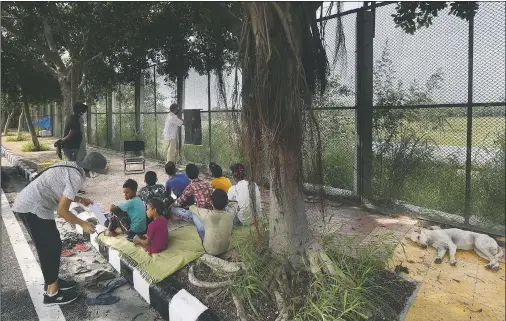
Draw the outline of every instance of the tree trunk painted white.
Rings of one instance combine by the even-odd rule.
[[[272,174],[271,176],[269,226],[270,228],[269,235],[269,247],[273,252],[279,256],[286,256],[291,264],[295,267],[300,265],[311,240],[307,217],[305,211],[304,195],[301,187],[299,187],[294,179],[299,174],[297,173],[299,164],[296,156],[292,157],[288,151],[284,156],[283,164],[285,165],[280,169],[281,183],[280,199],[274,194],[274,186],[272,186]]]
[[[18,123],[18,127],[17,136],[18,140],[20,140],[22,131],[22,128],[24,116],[24,109],[22,109],[19,118]]]
[[[3,133],[4,135],[8,133],[8,130],[10,126],[11,121],[14,111],[10,111],[8,114],[6,121],[3,128]]]

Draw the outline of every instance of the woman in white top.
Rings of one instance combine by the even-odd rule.
[[[237,202],[234,204],[230,204],[229,210],[234,216],[234,225],[249,225],[253,223],[253,205],[255,208],[257,215],[261,214],[261,198],[259,189],[256,183],[246,180],[246,175],[244,166],[238,162],[230,167],[233,174],[234,179],[237,183],[228,189],[228,197],[229,201]],[[255,203],[251,201],[249,188],[250,184],[253,184],[254,191]]]

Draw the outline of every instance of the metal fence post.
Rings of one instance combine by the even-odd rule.
[[[364,199],[370,198],[371,194],[372,160],[372,124],[373,102],[373,38],[374,36],[373,13],[363,8],[357,12],[356,27],[356,46],[357,50],[356,55],[356,116],[357,150],[355,162],[354,192],[359,201],[363,203]]]
[[[207,74],[207,78],[208,82],[207,82],[208,102],[208,130],[209,156],[209,160],[208,164],[212,162],[212,134],[211,125],[212,127],[211,118],[211,79],[210,72],[208,69]]]
[[[106,91],[106,110],[107,130],[107,141],[108,147],[113,148],[113,126],[112,105],[112,95],[110,91]]]
[[[464,209],[465,225],[469,225],[470,214],[471,210],[470,208],[471,202],[471,170],[472,152],[472,126],[473,114],[472,110],[473,102],[473,71],[474,49],[474,16],[471,16],[469,20],[468,49],[468,88],[467,111],[467,122],[466,157],[466,164],[465,169],[466,173],[465,180],[465,205]]]
[[[87,128],[87,143],[91,145],[92,143],[92,138],[91,140],[92,132],[92,124],[91,115],[92,115],[90,111],[89,110],[86,114]],[[96,116],[95,119],[97,118]]]
[[[155,159],[158,159],[158,123],[157,104],[157,98],[156,91],[157,93],[156,76],[156,65],[154,65],[153,68],[153,86],[154,104],[154,108],[155,128]]]
[[[140,109],[141,97],[141,80],[142,74],[143,73],[139,72],[135,79],[134,100],[135,132],[135,136],[136,140],[138,140],[141,133]]]
[[[91,135],[92,137],[92,131],[91,110],[88,109],[87,113],[86,114],[87,129],[86,131],[87,139],[87,143],[91,145],[92,143]],[[89,93],[87,84],[85,88],[86,92],[86,98],[90,99],[89,98]],[[90,104],[93,102],[89,101],[85,101],[89,104]]]
[[[185,80],[183,76],[178,76],[177,79],[177,103],[179,107],[179,114],[181,115],[182,112],[184,108],[184,95],[185,87],[184,89],[185,81]],[[182,159],[184,155],[183,154],[182,129],[183,128],[179,127],[178,132],[178,140],[179,144],[178,146],[180,158]]]

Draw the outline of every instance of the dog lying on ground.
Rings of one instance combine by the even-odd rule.
[[[426,229],[415,230],[410,237],[412,241],[417,243],[423,248],[430,246],[436,248],[437,252],[435,263],[440,264],[446,252],[449,251],[451,265],[456,265],[457,262],[455,258],[456,250],[473,250],[481,257],[489,261],[485,268],[497,271],[499,270],[499,259],[504,255],[502,248],[498,246],[497,241],[487,235],[463,230],[454,228],[448,229],[441,229],[438,227],[432,227],[432,230]]]

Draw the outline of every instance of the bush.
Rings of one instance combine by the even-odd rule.
[[[10,136],[6,138],[6,142],[14,142],[27,141],[28,139],[29,138],[25,135],[22,135],[18,137],[17,134],[13,135],[8,135]]]
[[[387,260],[395,246],[383,244],[372,245],[366,248],[357,249],[353,241],[344,239],[338,241],[330,237],[324,242],[323,247],[330,260],[329,264],[335,272],[334,274],[320,273],[315,275],[311,274],[308,288],[301,289],[302,303],[292,305],[293,320],[301,321],[310,320],[364,320],[372,318],[374,320],[396,320],[399,308],[404,306],[407,293],[401,290],[405,283],[385,269]],[[352,258],[349,253],[354,253]]]
[[[33,143],[34,142],[28,142],[24,144],[23,143],[22,150],[24,152],[33,152],[35,151],[35,147]],[[49,146],[48,146],[44,144],[40,143],[40,150],[38,151],[46,151],[50,150]]]

